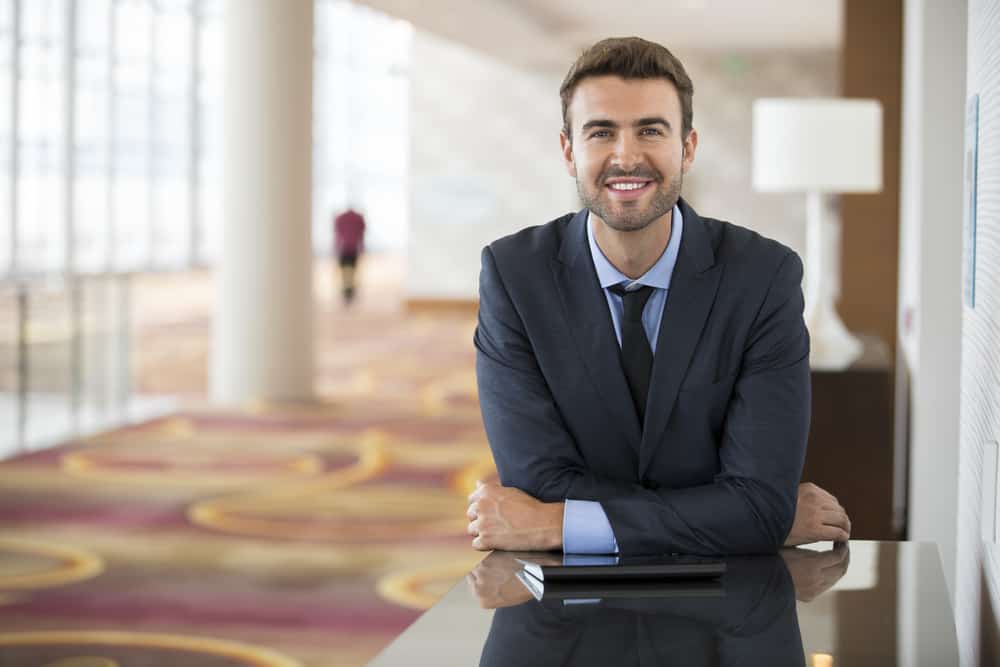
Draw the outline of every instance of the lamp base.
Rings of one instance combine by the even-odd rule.
[[[810,366],[816,370],[844,370],[861,356],[863,349],[861,341],[849,332],[836,311],[835,304],[840,288],[840,225],[826,220],[821,192],[808,192],[807,197],[807,224],[805,270],[805,320],[811,341]]]
[[[837,313],[832,303],[818,304],[806,318],[806,325],[810,335],[810,366],[815,370],[841,371],[847,368],[859,358],[863,351],[863,343],[849,332]]]

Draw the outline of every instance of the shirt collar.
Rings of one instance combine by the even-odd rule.
[[[602,289],[625,282],[630,283],[627,287],[631,288],[633,284],[647,285],[656,288],[668,290],[678,255],[683,226],[683,219],[679,206],[675,205],[673,209],[671,235],[666,248],[653,266],[644,274],[634,281],[619,271],[607,258],[597,244],[593,232],[593,212],[589,213],[586,223],[588,240],[592,258]]]

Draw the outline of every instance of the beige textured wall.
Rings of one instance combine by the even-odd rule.
[[[574,185],[561,166],[558,141],[560,110],[557,90],[564,72],[538,73],[516,69],[452,42],[418,31],[413,40],[411,92],[411,194],[407,286],[409,299],[475,299],[477,291],[480,250],[487,242],[526,226],[540,224],[579,207]],[[839,62],[835,52],[760,52],[733,54],[677,51],[695,82],[694,123],[701,137],[695,167],[684,183],[684,195],[700,213],[745,225],[802,251],[804,246],[805,195],[758,194],[751,189],[751,103],[756,97],[838,95]]]
[[[805,194],[754,193],[751,185],[752,143],[751,109],[753,100],[759,97],[793,97],[834,96],[839,94],[839,54],[831,51],[811,52],[782,51],[778,52],[722,53],[678,52],[695,85],[693,125],[699,132],[699,145],[694,166],[685,181],[684,196],[700,214],[723,219],[748,227],[788,245],[803,255],[805,246]]]
[[[527,226],[541,224],[576,207],[575,185],[562,167],[558,137],[560,118],[557,77],[521,71],[460,45],[419,30],[414,35],[411,58],[410,175],[410,224],[406,288],[409,299],[476,299],[481,248],[494,239]]]

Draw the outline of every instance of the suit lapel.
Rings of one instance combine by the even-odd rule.
[[[585,226],[588,220],[588,210],[584,209],[575,216],[567,226],[559,254],[553,261],[552,267],[555,283],[560,296],[571,335],[577,346],[584,365],[612,420],[618,427],[629,444],[638,455],[640,438],[640,426],[621,364],[618,344],[605,295],[600,285],[589,250]]]
[[[664,430],[671,416],[680,386],[713,305],[722,273],[722,264],[716,265],[710,238],[705,225],[694,211],[682,199],[679,203],[684,220],[680,251],[674,270],[660,325],[640,449],[639,476],[643,477],[658,447]]]

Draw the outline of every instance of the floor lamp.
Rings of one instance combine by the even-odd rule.
[[[756,190],[767,192],[804,192],[806,196],[805,309],[805,318],[811,339],[810,364],[816,370],[843,370],[861,356],[862,344],[845,326],[836,310],[840,284],[839,221],[829,221],[825,213],[825,199],[829,194],[879,192],[882,187],[882,107],[876,100],[829,98],[765,98],[755,100],[753,107],[753,185]]]

